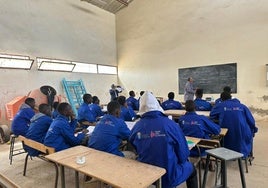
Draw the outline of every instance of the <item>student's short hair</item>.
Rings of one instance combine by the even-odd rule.
[[[225,91],[231,93],[231,87],[227,86],[226,85],[223,89],[223,91]]]
[[[91,94],[84,94],[83,97],[83,101],[86,102],[87,100],[92,98]]]
[[[48,109],[49,111],[50,109],[50,105],[42,103],[42,104],[39,105],[38,109],[40,113],[46,114]]]
[[[119,96],[117,99],[117,100],[120,105],[124,105],[126,101],[126,97],[124,96]]]
[[[92,103],[95,103],[99,100],[97,96],[93,96],[92,99]]]
[[[119,109],[120,111],[120,105],[118,101],[112,101],[110,102],[109,102],[107,106],[107,110],[109,114],[115,114],[116,110],[118,110]]]
[[[130,91],[129,92],[129,96],[135,96],[135,92],[132,90]]]
[[[140,91],[140,96],[142,96],[145,92],[146,91]]]
[[[203,89],[196,89],[196,96],[202,98],[203,94]]]
[[[191,77],[188,77],[187,81],[190,81],[191,79]]]
[[[187,100],[185,103],[185,109],[187,112],[191,112],[195,111],[195,105],[193,100]]]
[[[220,98],[221,96],[222,101],[224,101],[230,99],[231,99],[232,96],[231,95],[229,92],[224,91],[223,93],[222,91]]]
[[[174,99],[175,95],[174,92],[169,92],[168,95],[169,100],[170,99]]]
[[[70,104],[69,103],[63,102],[64,103],[60,103],[58,106],[58,112],[63,115],[65,110],[68,109],[66,108],[70,106]]]
[[[31,104],[35,102],[35,99],[30,97],[29,97],[25,99],[25,104],[31,105]]]
[[[60,103],[56,101],[56,102],[53,103],[53,109],[57,110],[59,104]]]

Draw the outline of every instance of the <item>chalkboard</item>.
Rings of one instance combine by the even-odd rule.
[[[213,65],[207,66],[195,67],[178,69],[179,87],[179,94],[184,94],[184,88],[188,78],[191,77],[194,79],[194,88],[198,88],[203,89],[205,95],[206,94],[218,94],[222,92],[224,86],[230,86],[232,90],[232,94],[237,92],[237,63],[231,63],[229,64]]]

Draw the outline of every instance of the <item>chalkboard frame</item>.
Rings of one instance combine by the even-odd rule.
[[[223,91],[223,87],[228,86],[230,86],[232,90],[232,93],[237,93],[237,63],[229,63],[227,64],[221,64],[205,66],[194,67],[184,68],[179,68],[178,71],[178,79],[179,85],[178,83],[179,94],[184,94],[184,88],[188,78],[191,77],[194,79],[194,88],[198,88],[203,89],[205,95],[206,94],[218,94],[222,92]]]

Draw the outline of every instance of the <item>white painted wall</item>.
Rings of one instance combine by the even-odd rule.
[[[178,69],[181,68],[221,64],[232,62],[237,62],[238,70],[238,93],[233,96],[240,99],[242,103],[250,106],[255,118],[266,119],[268,112],[268,89],[266,86],[266,65],[268,61],[268,16],[267,12],[268,8],[268,2],[265,0],[212,0],[204,0],[198,1],[194,0],[180,1],[147,0],[143,1],[135,0],[126,8],[120,11],[116,16],[116,27],[118,54],[119,78],[121,83],[128,90],[132,89],[138,92],[141,90],[150,90],[157,96],[164,96],[166,99],[168,91],[174,91],[178,94]],[[176,98],[183,101],[183,96],[181,95]],[[213,96],[218,99],[218,94]]]
[[[32,58],[43,57],[79,61],[87,63],[93,63],[111,65],[117,66],[115,28],[115,15],[103,10],[88,3],[80,1],[66,0],[50,0],[46,1],[40,0],[0,0],[0,53],[28,55]],[[10,101],[17,96],[25,95],[30,91],[38,88],[43,85],[50,85],[56,89],[59,94],[64,94],[60,81],[64,78],[68,80],[75,80],[82,79],[88,92],[99,97],[102,103],[107,103],[110,99],[108,91],[112,83],[117,83],[117,76],[113,75],[104,75],[72,73],[48,72],[37,71],[36,62],[30,71],[20,70],[12,70],[0,69],[0,98],[1,102],[0,106],[2,113],[2,124],[5,120],[5,113],[4,104]]]

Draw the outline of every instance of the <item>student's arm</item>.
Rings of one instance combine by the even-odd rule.
[[[174,147],[174,151],[178,159],[179,164],[180,163],[184,163],[183,162],[187,161],[190,153],[189,150],[185,136],[182,131],[180,127],[174,123],[175,126],[172,126],[172,127],[168,133],[170,137],[173,141]]]
[[[250,111],[245,105],[244,108],[245,112],[246,120],[250,128],[253,135],[258,131],[258,129],[255,124],[255,120]]]
[[[124,121],[120,121],[119,128],[119,135],[122,140],[127,140],[129,138],[130,134],[130,129],[129,129]]]
[[[201,127],[206,134],[210,134],[219,135],[220,131],[220,126],[216,124],[212,121],[206,117],[204,116],[200,116],[204,123]]]
[[[63,125],[62,130],[61,128],[61,133],[65,140],[69,145],[74,146],[81,144],[82,140],[85,136],[85,134],[83,133],[81,133],[76,136],[74,134],[73,128],[71,126],[67,125]]]

